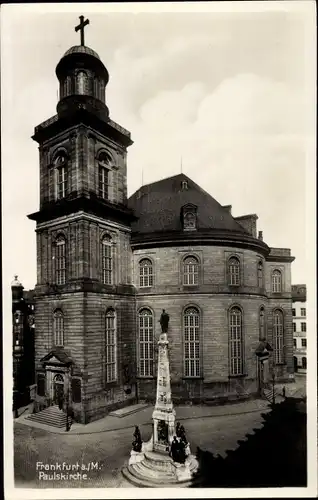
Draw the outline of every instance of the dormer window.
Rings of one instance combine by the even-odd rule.
[[[182,207],[181,219],[182,217],[183,228],[185,231],[189,231],[196,230],[197,228],[197,208],[195,205],[189,204]]]

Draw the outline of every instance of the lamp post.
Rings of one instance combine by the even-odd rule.
[[[66,399],[65,403],[66,403],[65,407],[66,413],[66,429],[67,433],[70,429],[69,422],[69,381],[70,383],[69,376],[69,369],[67,372],[67,386],[66,395]]]
[[[275,378],[275,370],[273,366],[272,378],[272,382],[273,398],[273,405],[275,405]]]

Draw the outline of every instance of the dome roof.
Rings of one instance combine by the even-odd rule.
[[[94,57],[100,60],[100,58],[98,54],[92,49],[86,46],[79,45],[77,46],[73,46],[66,51],[63,57],[65,57],[69,55],[77,53],[80,54],[86,54]]]
[[[198,207],[198,229],[203,230],[219,230],[232,231],[243,234],[247,234],[244,228],[234,219],[232,215],[211,196],[184,174],[180,174],[142,187],[129,198],[128,204],[138,218],[138,220],[132,224],[132,231],[139,233],[170,231],[181,231],[180,211],[184,205],[193,204]],[[181,189],[182,182],[186,182],[187,187],[186,191]]]

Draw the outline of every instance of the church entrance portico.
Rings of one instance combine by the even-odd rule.
[[[72,361],[64,352],[62,353],[56,351],[52,351],[47,355],[41,361],[45,370],[46,388],[46,396],[50,405],[51,404],[58,405],[61,409],[68,405],[70,397],[71,374],[70,370],[71,370]]]

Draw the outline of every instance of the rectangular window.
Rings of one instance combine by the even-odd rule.
[[[66,280],[66,268],[65,247],[65,240],[61,238],[56,244],[56,253],[55,251],[56,257],[56,283],[57,285],[61,285],[65,284]]]
[[[298,347],[297,346],[297,339],[294,338],[293,341],[294,348]]]
[[[105,239],[102,243],[102,279],[104,284],[111,285],[112,283],[112,246],[111,242]]]
[[[305,322],[301,322],[301,332],[306,332],[306,323]]]
[[[301,341],[301,346],[305,348],[307,347],[307,340],[304,338],[302,338]]]
[[[294,321],[293,326],[293,332],[296,332],[296,324]]]
[[[116,358],[116,340],[115,317],[115,313],[112,311],[106,314],[106,383],[113,382],[117,380],[117,372],[116,365],[117,367]]]
[[[109,170],[106,168],[99,165],[99,196],[106,200],[108,199],[109,191]]]
[[[191,309],[190,312],[188,311],[185,312],[184,320],[185,324],[184,335],[184,353],[185,357],[184,361],[185,365],[185,377],[200,377],[200,358],[199,335],[199,315],[197,311]]]
[[[306,317],[306,308],[301,308],[301,316]]]
[[[237,308],[233,308],[230,313],[230,373],[232,376],[241,375],[243,372],[243,356],[242,333],[242,317],[241,313]]]
[[[294,308],[292,308],[292,316],[296,316],[296,309]]]
[[[153,360],[154,356],[153,347],[153,318],[151,313],[147,310],[140,312],[139,317],[139,375],[142,377],[153,377]]]
[[[274,331],[273,329],[274,337],[274,343],[275,363],[278,364],[282,364],[284,361],[284,322],[283,315],[281,311],[276,311],[274,315]]]

